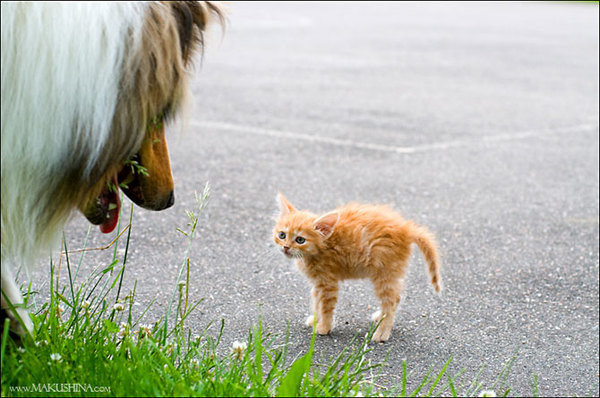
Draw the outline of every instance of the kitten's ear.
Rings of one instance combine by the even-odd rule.
[[[283,195],[279,192],[278,191],[277,199],[280,205],[281,212],[280,216],[286,215],[292,212],[296,211],[296,210]]]
[[[337,223],[339,219],[339,212],[331,212],[333,213],[328,213],[318,218],[314,223],[314,229],[316,230],[326,238],[330,237],[333,232],[334,232],[334,228]]]

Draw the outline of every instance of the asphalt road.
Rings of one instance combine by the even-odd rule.
[[[309,311],[309,284],[274,247],[270,237],[277,208],[274,196],[279,189],[298,207],[320,212],[350,201],[391,204],[406,217],[426,225],[437,234],[443,253],[445,292],[438,298],[429,285],[421,254],[413,254],[405,292],[390,342],[374,345],[368,359],[379,361],[389,354],[381,384],[399,383],[403,359],[407,361],[412,389],[431,367],[439,370],[451,356],[450,375],[465,370],[462,382],[470,381],[485,363],[481,379],[493,382],[505,363],[518,353],[508,380],[514,394],[530,394],[534,374],[538,375],[541,395],[599,395],[599,270],[598,5],[549,3],[422,3],[280,3],[230,3],[229,24],[223,36],[215,29],[193,85],[195,100],[185,125],[172,128],[169,142],[176,185],[176,206],[157,214],[136,208],[125,288],[137,283],[138,309],[156,298],[155,310],[145,317],[149,323],[163,314],[188,242],[176,229],[186,227],[185,210],[194,208],[194,195],[208,180],[213,190],[192,249],[190,295],[193,300],[204,298],[188,324],[198,333],[211,321],[225,320],[223,347],[244,338],[262,314],[264,326],[282,344],[288,322],[291,357],[306,352],[311,332],[302,324]],[[367,281],[343,283],[334,333],[317,339],[316,354],[325,359],[338,353],[357,334],[364,335],[377,302]],[[65,231],[71,248],[79,248],[89,225],[78,215]],[[109,252],[87,254],[82,273],[109,260]],[[113,239],[93,229],[89,246],[101,246]],[[43,292],[48,261],[34,281]]]

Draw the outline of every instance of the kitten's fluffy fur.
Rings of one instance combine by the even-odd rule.
[[[313,314],[305,322],[311,327],[316,319],[316,329],[319,334],[328,334],[332,329],[334,309],[337,301],[339,281],[347,279],[369,278],[373,283],[376,295],[381,301],[381,310],[373,314],[373,320],[381,323],[373,336],[373,341],[387,341],[391,334],[394,316],[398,305],[411,251],[411,244],[415,242],[425,256],[433,287],[437,293],[442,290],[439,259],[435,239],[429,230],[403,218],[387,206],[363,205],[352,203],[320,216],[304,211],[296,210],[280,192],[277,197],[282,211],[274,230],[274,240],[288,258],[295,259],[298,267],[309,279],[312,284]]]

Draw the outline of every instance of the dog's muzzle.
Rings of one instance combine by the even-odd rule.
[[[171,171],[169,155],[164,130],[164,125],[161,121],[148,127],[148,133],[138,153],[130,159],[116,175],[108,178],[111,183],[103,188],[99,196],[93,199],[80,209],[92,224],[99,225],[102,232],[109,233],[116,227],[121,203],[118,192],[119,187],[135,204],[146,209],[159,211],[171,207],[174,203],[174,185]]]

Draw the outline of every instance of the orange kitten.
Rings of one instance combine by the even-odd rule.
[[[295,259],[298,267],[309,279],[313,286],[312,293],[313,314],[305,322],[310,327],[317,320],[316,330],[320,335],[328,334],[332,329],[334,309],[337,301],[339,281],[347,279],[369,278],[374,286],[375,293],[381,301],[381,310],[373,314],[373,320],[381,323],[373,336],[372,341],[387,341],[391,334],[395,312],[400,301],[400,296],[411,250],[411,244],[416,243],[424,255],[435,291],[440,292],[442,288],[438,254],[434,237],[426,228],[405,220],[390,208],[386,206],[363,205],[352,203],[320,216],[304,211],[296,210],[280,192],[278,196],[281,211],[274,233],[274,239],[286,257]]]

